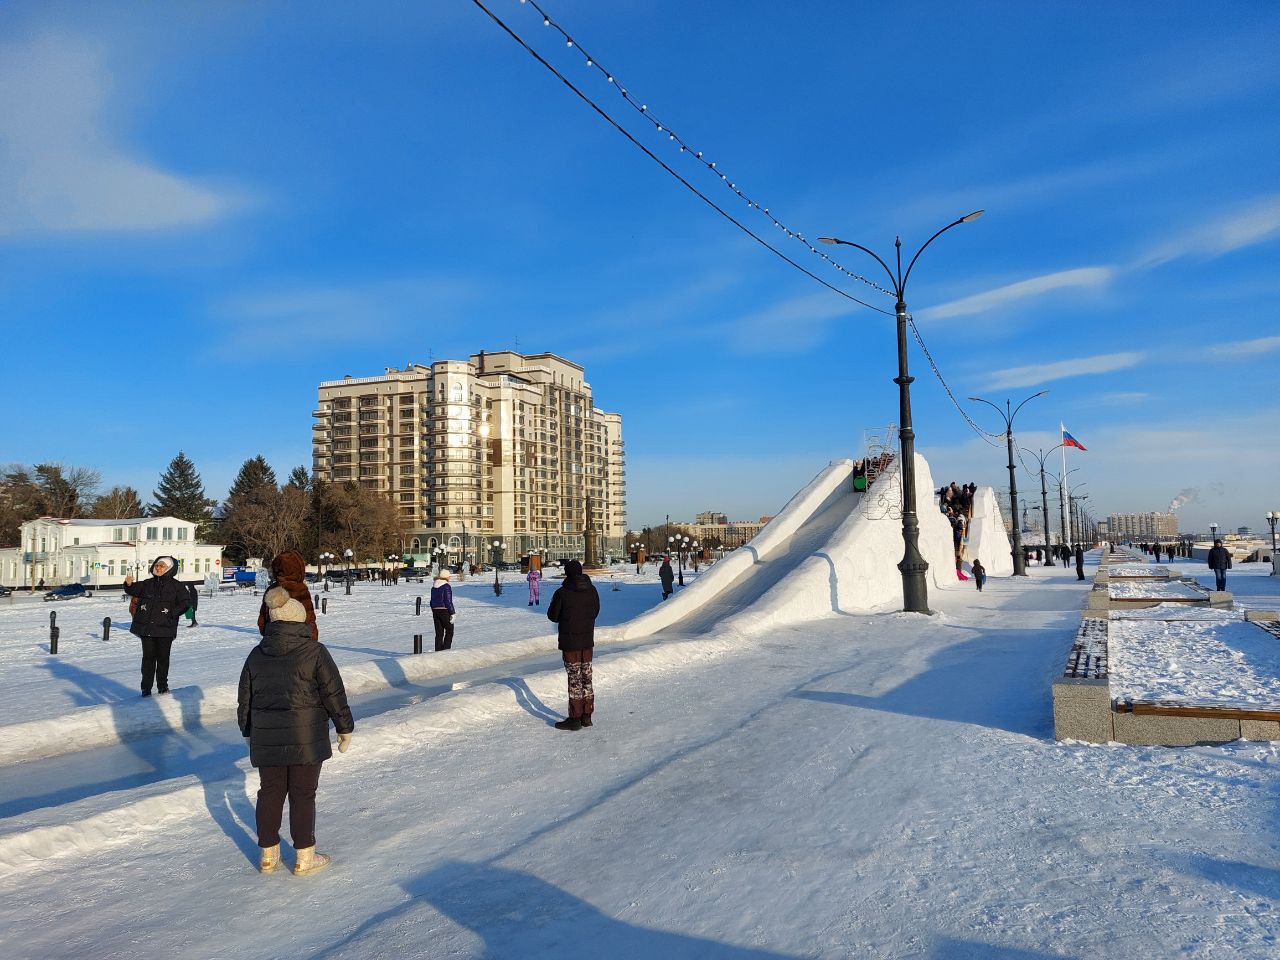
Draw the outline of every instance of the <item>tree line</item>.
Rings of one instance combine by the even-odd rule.
[[[312,561],[323,550],[341,557],[348,548],[356,560],[379,560],[388,552],[400,552],[401,525],[397,508],[386,495],[351,482],[336,484],[314,481],[304,466],[294,467],[282,485],[263,455],[252,457],[242,464],[224,502],[207,497],[202,479],[191,459],[180,450],[159,478],[150,502],[144,505],[136,488],[118,485],[101,492],[102,475],[94,468],[47,463],[33,465],[13,464],[0,468],[0,547],[19,546],[19,524],[39,517],[121,519],[170,515],[197,525],[197,541],[225,543],[228,559],[237,562],[251,556],[269,558],[293,548]]]

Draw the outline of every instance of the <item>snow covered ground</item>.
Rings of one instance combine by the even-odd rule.
[[[19,596],[0,600],[0,725],[55,717],[79,707],[135,701],[140,694],[140,645],[128,631],[128,605],[119,593],[105,593],[98,597],[55,603]],[[370,582],[357,582],[349,598],[339,586],[318,594],[328,600],[328,615],[317,614],[322,639],[340,665],[412,653],[414,633],[424,633],[426,649],[431,651],[433,630],[428,604],[430,583],[386,586]],[[246,655],[260,639],[256,621],[262,597],[245,591],[201,598],[195,628],[182,627],[173,647],[169,682],[174,689],[237,682]],[[494,596],[491,573],[453,583],[458,613],[454,649],[550,635],[555,627],[546,620],[546,605],[560,581],[548,578],[543,584],[542,606],[528,607],[526,582],[516,573],[505,573],[502,597]],[[615,566],[610,575],[596,578],[602,606],[600,625],[614,625],[630,619],[661,600],[656,564],[650,563],[638,577],[633,566]],[[56,611],[61,632],[57,657],[49,655],[49,611]],[[102,642],[102,620],[109,615],[114,621],[109,642]],[[423,596],[424,615],[414,616],[415,597]]]
[[[359,700],[353,750],[325,764],[317,835],[335,865],[315,878],[255,875],[252,797],[258,781],[226,726],[4,768],[0,801],[0,954],[7,958],[122,957],[562,958],[568,955],[637,958],[921,957],[1020,960],[1048,957],[1275,957],[1280,924],[1279,748],[1268,743],[1182,749],[1060,744],[1053,741],[1048,689],[1073,638],[1087,590],[1071,569],[1035,567],[1029,580],[992,580],[985,590],[930,591],[936,615],[837,615],[751,637],[714,630],[690,639],[662,633],[641,647],[601,647],[597,663],[597,725],[572,735],[550,729],[563,708],[563,672],[529,661],[459,689],[407,689]],[[140,775],[120,777],[125,756]]]
[[[1112,697],[1119,700],[1168,700],[1199,704],[1223,704],[1272,710],[1280,708],[1280,640],[1254,623],[1246,622],[1235,616],[1161,620],[1112,620],[1109,626],[1109,659]]]
[[[1155,581],[1136,581],[1134,582],[1111,582],[1107,586],[1110,599],[1131,600],[1139,599],[1146,600],[1156,599],[1165,600],[1207,600],[1206,594],[1185,583],[1178,581],[1165,582]]]

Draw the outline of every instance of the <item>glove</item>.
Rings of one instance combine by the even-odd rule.
[[[338,741],[337,748],[340,753],[344,753],[348,750],[353,735],[349,733],[340,733],[338,736]]]
[[[451,615],[450,618],[450,624],[451,624],[455,623],[456,619],[456,615]]]

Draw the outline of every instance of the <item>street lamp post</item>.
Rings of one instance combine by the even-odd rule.
[[[1023,448],[1025,452],[1029,453],[1038,460],[1042,502],[1042,527],[1045,539],[1046,566],[1054,566],[1049,529],[1050,517],[1047,502],[1046,471],[1045,466],[1047,457],[1063,445],[1059,444],[1046,452],[1042,449],[1038,452]]]
[[[353,551],[349,548],[344,551],[345,567],[345,591],[346,595],[351,595],[351,575],[350,568],[353,555]]]
[[[641,572],[642,565],[641,560],[641,553],[642,545],[639,541],[631,543],[631,550],[635,553],[636,561],[636,572],[638,576]]]
[[[904,291],[912,269],[922,252],[943,233],[958,225],[978,219],[984,211],[978,210],[951,223],[939,230],[920,247],[910,261],[904,274],[902,267],[900,237],[895,238],[896,274],[880,256],[865,246],[833,237],[818,238],[825,244],[848,245],[866,253],[878,262],[890,279],[896,299],[895,307],[898,371],[893,381],[899,386],[900,424],[899,428],[903,506],[902,519],[904,554],[898,566],[903,582],[904,611],[929,614],[926,575],[928,565],[919,551],[919,524],[916,506],[916,480],[914,458],[914,433],[911,412],[909,388],[914,379],[909,376],[907,358],[907,310]]]
[[[1271,540],[1271,550],[1272,572],[1271,576],[1280,576],[1280,563],[1278,563],[1276,552],[1276,532],[1277,522],[1280,521],[1280,511],[1271,511],[1264,515],[1270,528]]]
[[[1217,532],[1220,526],[1218,522],[1214,522],[1210,524],[1211,534],[1211,540],[1216,542],[1217,538]]]
[[[1006,423],[1005,437],[1007,442],[1007,451],[1009,478],[1010,515],[1013,534],[1012,555],[1014,576],[1026,576],[1025,556],[1022,548],[1021,533],[1021,522],[1018,510],[1016,482],[1016,470],[1014,460],[1014,445],[1012,425],[1017,414],[1026,403],[1033,399],[1046,395],[1049,391],[1043,390],[1026,398],[1015,408],[1010,409],[1010,402],[1007,398],[1003,412],[995,403],[978,397],[969,397],[971,401],[984,403],[996,410]]]
[[[500,596],[502,592],[502,588],[499,578],[499,564],[506,548],[506,544],[499,540],[494,539],[491,546],[492,552],[492,560],[494,568],[494,581],[493,588],[496,596]]]

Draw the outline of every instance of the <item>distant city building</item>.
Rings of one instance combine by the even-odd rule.
[[[220,573],[223,546],[196,542],[196,524],[170,516],[123,519],[77,519],[41,518],[20,525],[21,547],[0,550],[0,584],[10,587],[34,586],[43,581],[46,587],[76,583],[92,587],[119,586],[127,574],[144,578],[156,556],[171,555],[178,561],[178,579],[196,583],[212,572]]]
[[[707,545],[717,544],[725,549],[735,549],[744,545],[756,536],[772,518],[768,516],[761,517],[755,521],[728,521],[726,515],[708,512],[699,514],[695,523],[680,523],[681,527],[689,531],[689,537]],[[705,523],[702,518],[712,516],[725,519]]]
[[[355,482],[388,494],[399,507],[404,530],[404,552],[424,561],[439,546],[454,563],[468,555],[478,562],[489,560],[494,539],[506,544],[506,560],[543,547],[553,556],[582,554],[589,513],[600,551],[621,554],[625,538],[626,491],[621,416],[598,409],[582,367],[555,354],[480,353],[467,360],[445,360],[386,369],[383,375],[321,382],[313,430],[313,475],[322,482]]]
[[[1147,513],[1112,514],[1107,521],[1107,529],[1110,537],[1114,539],[1133,539],[1170,537],[1177,536],[1179,531],[1178,519],[1175,513]]]
[[[726,514],[713,511],[704,511],[696,515],[695,523],[700,524],[718,524],[722,525],[728,523],[728,519]]]
[[[1242,536],[1246,537],[1252,534],[1250,526],[1242,526],[1237,528],[1236,532],[1238,536]]]

